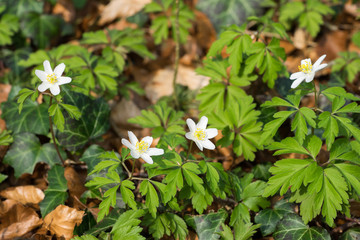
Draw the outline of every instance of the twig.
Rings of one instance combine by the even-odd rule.
[[[55,136],[53,128],[52,119],[50,115],[49,116],[50,132],[51,132],[53,143],[55,147],[57,153],[61,161],[63,166],[64,166],[65,162],[62,157],[59,150],[57,145],[56,143]],[[52,100],[53,98],[51,95],[50,99],[49,108],[52,104]]]

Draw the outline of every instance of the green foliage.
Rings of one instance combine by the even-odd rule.
[[[11,136],[11,132],[13,131],[3,130],[0,129],[0,146],[6,146],[12,143],[13,141],[13,137]]]
[[[350,190],[360,191],[360,176],[356,171],[360,170],[360,166],[349,163],[336,163],[346,160],[349,153],[339,147],[333,147],[330,152],[331,157],[325,164],[323,168],[317,164],[317,156],[323,143],[317,136],[310,136],[305,139],[303,147],[295,138],[287,138],[279,143],[273,143],[268,149],[276,150],[275,155],[291,153],[297,153],[307,155],[309,159],[285,159],[277,161],[274,167],[270,168],[270,172],[274,175],[269,180],[268,185],[263,194],[266,197],[274,194],[280,189],[280,195],[284,195],[289,189],[292,193],[290,200],[300,203],[300,212],[305,224],[321,213],[324,217],[327,224],[331,226],[335,223],[333,221],[339,211],[347,212],[349,205],[348,201]],[[350,156],[355,157],[354,163],[358,162],[359,156],[353,151]]]
[[[18,108],[18,104],[13,101],[8,101],[2,104],[2,117],[6,122],[8,130],[13,130],[14,134],[25,132],[27,132],[44,135],[48,134],[49,130],[49,117],[47,113],[47,108],[45,104],[39,104],[33,101],[28,100],[23,103],[21,113],[19,113]],[[25,95],[21,95],[21,97]]]
[[[275,206],[271,209],[266,209],[262,210],[259,214],[255,216],[255,222],[259,224],[261,224],[260,229],[263,236],[265,236],[273,233],[275,230],[278,224],[286,215],[294,213],[294,205],[283,200],[276,202]]]
[[[199,239],[203,239],[214,240],[219,238],[217,232],[219,232],[221,228],[221,226],[224,222],[227,217],[227,212],[223,210],[219,210],[219,211],[215,213],[210,213],[205,215],[191,216],[193,217],[188,216],[186,219],[187,224],[193,228],[196,232],[199,238]]]
[[[149,227],[149,232],[154,238],[155,239],[161,239],[165,235],[169,236],[173,236],[177,239],[183,240],[186,239],[188,232],[187,226],[185,222],[182,218],[175,214],[173,213],[167,212],[165,213],[159,214],[154,218],[150,216],[152,215],[145,215],[143,222],[144,225]]]
[[[255,105],[252,97],[248,96],[236,102],[232,102],[231,110],[214,111],[208,115],[210,126],[222,130],[223,134],[223,138],[218,141],[217,144],[225,147],[233,144],[233,150],[237,156],[243,155],[245,159],[253,161],[256,158],[254,153],[258,149],[262,149],[262,145],[258,143],[261,141],[261,131],[262,123],[257,121],[261,111],[255,111]]]
[[[0,174],[0,183],[4,181],[8,176],[3,174]]]
[[[182,119],[184,113],[180,111],[176,111],[172,108],[167,105],[165,101],[161,101],[154,105],[153,104],[152,110],[142,110],[140,116],[135,117],[128,120],[131,123],[138,124],[142,127],[147,128],[152,128],[152,136],[155,138],[162,136],[165,136],[171,134],[176,134],[183,135],[186,133],[183,129],[183,124],[185,123]]]
[[[360,57],[358,53],[354,52],[343,52],[339,53],[340,57],[336,59],[333,66],[332,67],[332,74],[341,79],[342,79],[343,83],[349,82],[352,83],[355,79],[356,75],[360,72],[359,68],[360,64]]]
[[[42,217],[44,217],[53,210],[59,205],[64,203],[68,196],[67,189],[68,191],[67,182],[67,181],[64,176],[64,168],[59,165],[55,165],[49,170],[48,175],[48,179],[49,185],[47,189],[45,191],[45,197],[41,203],[39,204],[41,212]]]
[[[86,143],[99,137],[106,132],[109,126],[109,122],[108,120],[110,112],[109,106],[104,99],[100,98],[94,100],[82,94],[78,93],[72,92],[68,89],[64,87],[62,90],[65,94],[63,98],[64,103],[75,107],[82,110],[80,112],[82,117],[78,120],[70,118],[67,112],[64,113],[65,118],[64,131],[62,132],[58,132],[57,136],[61,145],[65,147],[69,150],[74,151],[78,150],[83,147]],[[75,117],[80,113],[76,112],[72,113]]]
[[[78,236],[77,236],[71,239],[74,240],[97,240],[99,239],[91,235],[84,235],[80,237]]]
[[[111,228],[119,218],[120,217],[120,213],[119,209],[113,209],[108,216],[104,217],[104,219],[93,227],[87,231],[86,230],[85,234],[90,235],[96,236],[103,232],[104,232]]]
[[[10,148],[7,152],[4,158],[3,162],[13,167],[15,172],[14,174],[16,178],[20,177],[24,173],[28,173],[32,174],[36,164],[39,162],[43,162],[47,163],[51,166],[61,162],[54,147],[52,143],[48,143],[41,145],[39,140],[34,134],[30,133],[23,133],[25,132],[14,135],[14,141]],[[63,159],[67,155],[60,149]]]
[[[139,234],[142,230],[143,229],[137,225],[142,221],[138,219],[143,216],[145,212],[144,210],[140,209],[138,210],[129,210],[121,214],[120,216],[115,223],[111,231],[112,236],[113,235],[114,239],[128,239],[141,240],[145,240],[145,238]]]
[[[310,227],[303,223],[303,222],[299,216],[294,214],[286,215],[283,220],[279,223],[277,228],[273,236],[276,239],[282,240],[289,239],[299,240],[303,239],[316,240],[331,240],[330,235],[325,229],[318,227]]]
[[[358,228],[352,228],[348,230],[344,233],[342,235],[340,238],[340,240],[355,240],[359,238],[360,236],[360,229]]]
[[[155,44],[159,44],[164,40],[168,39],[169,31],[169,26],[171,26],[172,36],[173,39],[176,40],[176,6],[175,1],[171,0],[158,0],[150,3],[145,6],[145,12],[157,14],[156,18],[152,20],[152,23],[150,28],[153,32]],[[188,29],[192,26],[191,21],[194,17],[194,13],[181,1],[180,3],[179,16],[179,39],[180,43],[185,43],[188,35],[189,34]]]
[[[280,11],[280,15],[279,22],[284,25],[288,30],[291,26],[291,22],[295,20],[299,23],[299,27],[304,28],[309,32],[312,37],[316,37],[320,31],[320,27],[324,24],[323,17],[329,14],[334,14],[335,12],[327,5],[318,0],[307,0],[306,3],[295,1],[289,1],[281,6]]]
[[[19,20],[17,16],[12,14],[5,14],[1,16],[0,21],[0,46],[4,45],[8,45],[12,43],[12,37],[19,29]],[[0,15],[4,10],[5,9],[0,9]]]

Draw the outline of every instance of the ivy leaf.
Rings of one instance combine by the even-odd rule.
[[[82,94],[73,92],[63,87],[63,92],[65,92],[64,103],[69,104],[76,107],[81,110],[82,117],[78,120],[73,119],[65,115],[65,123],[63,132],[57,132],[57,134],[60,144],[68,149],[68,150],[75,151],[83,147],[87,142],[95,139],[105,133],[109,126],[108,118],[110,111],[109,107],[105,100],[101,98],[94,100]]]
[[[296,240],[306,239],[317,240],[331,240],[329,233],[325,229],[317,227],[310,227],[305,224],[298,215],[292,214],[284,217],[284,219],[279,223],[277,228],[274,234],[274,238],[281,240],[289,239]]]
[[[58,163],[62,163],[58,156],[56,150],[52,143],[48,143],[41,145],[39,140],[34,134],[30,133],[22,133],[14,135],[14,143],[11,145],[4,158],[4,163],[11,165],[14,169],[15,173],[14,174],[16,178],[20,177],[24,173],[28,173],[32,174],[36,164],[39,162],[43,162],[48,163],[50,167]],[[63,158],[67,158],[65,154],[61,149],[60,152]]]
[[[141,209],[137,210],[129,210],[121,214],[120,216],[115,223],[111,231],[111,235],[112,234],[114,239],[126,239],[141,240],[145,240],[145,238],[144,237],[140,235],[142,228],[138,225],[142,222],[139,218],[143,216],[145,212]]]
[[[7,128],[15,133],[27,132],[44,135],[47,135],[49,131],[49,121],[48,110],[44,103],[39,105],[37,102],[35,102],[28,100],[24,104],[21,112],[19,115],[17,103],[12,101],[8,101],[2,105],[2,117],[6,122]]]
[[[186,221],[188,225],[195,229],[198,236],[200,240],[204,239],[213,240],[220,238],[219,237],[216,232],[220,232],[220,227],[224,222],[227,217],[227,215],[226,211],[221,211],[221,210],[215,213],[209,213],[209,214],[190,217],[187,218]]]
[[[64,203],[68,196],[67,189],[68,191],[67,182],[67,181],[64,176],[64,169],[63,167],[59,165],[55,165],[49,170],[48,175],[48,179],[49,185],[47,189],[45,191],[45,197],[41,203],[39,204],[41,212],[42,217],[44,217],[53,210],[59,205]]]
[[[360,228],[356,227],[354,228],[352,228],[348,230],[344,233],[341,235],[340,240],[355,240],[360,238]]]
[[[265,209],[255,216],[255,223],[261,224],[260,229],[263,236],[265,236],[271,234],[275,231],[277,225],[283,217],[287,215],[288,214],[294,213],[294,205],[283,200],[277,202],[276,203],[273,208],[274,209]]]

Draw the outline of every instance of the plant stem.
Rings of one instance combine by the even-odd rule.
[[[184,161],[188,161],[188,159],[193,143],[193,141],[191,141],[190,145],[187,152],[186,160]]]
[[[317,112],[318,104],[317,93],[315,81],[313,79],[314,93],[314,99],[315,103],[313,104],[315,104],[314,109],[316,115]],[[314,135],[315,130],[316,129],[312,128],[312,135]]]
[[[129,179],[131,180],[133,177],[135,166],[135,159],[133,159],[132,170],[131,174]]]
[[[57,153],[61,161],[63,166],[64,166],[65,163],[61,155],[57,145],[56,143],[55,136],[53,128],[52,119],[50,115],[49,116],[50,132],[51,132],[53,143]],[[50,100],[49,107],[53,104],[52,103],[53,96],[50,96]]]
[[[121,162],[123,166],[127,173],[128,173],[129,177],[131,176],[131,173],[126,166],[124,162]]]
[[[173,96],[175,104],[175,106],[176,110],[179,106],[178,99],[177,100],[176,82],[178,71],[179,64],[180,46],[180,42],[179,21],[180,2],[180,0],[176,0],[176,11],[175,30],[175,66],[173,78]]]

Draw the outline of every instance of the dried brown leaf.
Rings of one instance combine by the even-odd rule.
[[[37,213],[31,208],[25,207],[21,204],[16,203],[14,200],[9,199],[0,203],[0,232],[1,240],[9,239],[13,239],[19,237],[20,237],[36,228],[42,224],[42,219],[39,218]]]
[[[37,204],[41,202],[44,198],[44,194],[42,190],[31,185],[27,186],[10,187],[0,192],[0,196],[5,198],[14,200],[23,204],[27,204],[29,203],[33,204]]]
[[[141,10],[145,5],[151,2],[151,0],[113,0],[107,5],[106,5],[101,14],[101,17],[99,21],[99,25],[103,25],[112,21],[116,18],[118,17],[122,17],[126,18],[135,14]]]
[[[58,207],[47,215],[46,216],[44,220],[44,224],[45,228],[49,230],[52,233],[60,237],[62,236],[66,239],[71,239],[73,236],[73,232],[75,225],[79,225],[82,221],[82,218],[84,214],[84,211],[79,211],[73,208],[63,205],[59,205]]]

